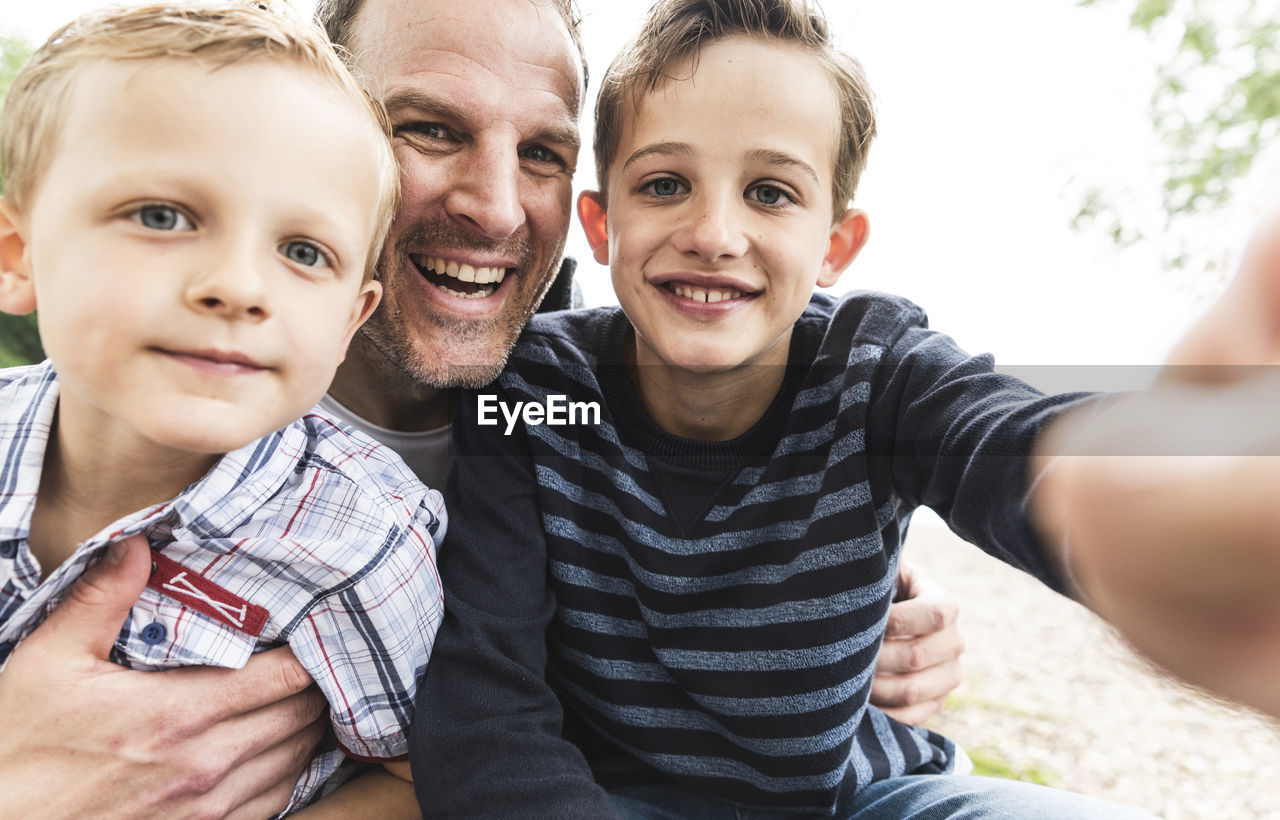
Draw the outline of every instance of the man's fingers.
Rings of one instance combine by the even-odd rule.
[[[962,655],[964,648],[963,640],[957,628],[917,638],[884,640],[877,661],[877,674],[905,675],[926,670],[939,665],[954,662]]]
[[[104,557],[88,569],[45,621],[33,631],[26,644],[34,643],[44,652],[69,655],[88,654],[105,662],[131,608],[140,596],[150,574],[150,548],[144,537],[135,535],[113,544]]]
[[[945,697],[905,707],[891,707],[887,708],[881,707],[881,711],[900,722],[912,725],[919,725],[941,711],[945,704]]]
[[[274,816],[284,809],[302,772],[309,763],[315,749],[323,737],[327,724],[327,720],[322,719],[311,722],[297,733],[248,760],[234,770],[216,787],[216,791],[231,795],[255,795],[240,806],[224,806],[219,812],[229,818],[258,818]]]
[[[907,708],[938,701],[939,709],[946,696],[961,682],[962,672],[959,660],[952,660],[912,674],[900,675],[877,673],[873,679],[870,697],[872,703],[883,710]]]
[[[956,622],[958,615],[958,604],[948,597],[922,594],[918,597],[895,603],[891,605],[885,634],[886,638],[900,638],[933,634],[952,627]]]
[[[233,768],[257,757],[282,744],[288,744],[314,724],[319,724],[322,728],[327,720],[328,704],[317,688],[313,686],[305,691],[288,696],[251,711],[229,717],[210,728],[202,740],[202,745],[209,749],[222,750],[226,767]]]
[[[304,701],[285,701],[312,687],[312,679],[288,647],[279,647],[252,656],[242,669],[236,670],[207,667],[189,667],[165,672],[166,676],[182,678],[187,697],[210,707],[206,714],[212,722],[223,722],[239,716],[246,716],[258,710],[287,703],[296,704],[291,708],[297,712],[297,704]],[[316,715],[315,697],[322,706],[324,697],[313,691],[307,708],[310,718],[294,722],[285,721],[282,725],[287,731],[271,736],[277,740],[292,733]],[[289,713],[290,707],[284,705],[282,713]]]

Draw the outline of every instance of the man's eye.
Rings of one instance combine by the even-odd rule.
[[[764,205],[775,205],[784,204],[791,201],[791,197],[787,193],[777,186],[767,184],[763,184],[753,187],[748,193],[749,197]]]
[[[131,217],[140,224],[150,229],[162,231],[193,230],[194,226],[190,219],[180,211],[172,206],[162,205],[146,205],[131,213]]]
[[[527,158],[540,163],[551,163],[558,162],[559,158],[557,154],[543,146],[536,145],[526,149],[524,153]]]
[[[323,252],[312,243],[303,241],[289,241],[281,245],[279,249],[284,256],[294,263],[308,267],[321,267],[328,266],[328,260]]]
[[[419,136],[434,140],[440,140],[449,138],[450,134],[449,130],[443,125],[439,123],[429,122],[415,122],[404,125],[396,130],[407,131]]]
[[[649,193],[659,197],[670,197],[678,195],[682,190],[682,186],[680,182],[675,179],[669,177],[656,179],[646,184],[644,187]]]

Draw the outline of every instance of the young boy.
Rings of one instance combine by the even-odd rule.
[[[0,372],[0,445],[6,453],[0,500],[0,665],[93,561],[121,553],[123,540],[140,534],[152,546],[153,576],[117,640],[111,659],[131,667],[242,666],[254,651],[287,642],[331,703],[332,736],[298,782],[286,811],[296,811],[352,774],[345,757],[386,764],[315,805],[317,812],[350,817],[352,802],[386,816],[416,813],[404,756],[412,698],[442,613],[434,550],[446,527],[440,495],[423,487],[393,454],[363,436],[308,411],[324,393],[352,335],[377,305],[381,288],[371,275],[398,199],[398,175],[383,115],[353,80],[319,30],[256,4],[170,5],[88,14],[54,34],[13,82],[6,101],[0,145],[6,188],[0,207],[0,308],[17,314],[37,309],[47,363]]]
[[[1074,589],[1032,530],[1026,511],[1032,453],[1043,426],[1087,397],[1045,397],[927,328],[923,311],[898,297],[865,293],[838,300],[812,291],[834,283],[868,240],[868,216],[848,207],[875,128],[870,92],[858,63],[835,50],[818,13],[793,0],[659,0],[639,35],[612,64],[599,93],[595,145],[600,192],[582,195],[578,211],[597,261],[609,265],[621,308],[558,314],[533,322],[495,386],[460,400],[456,470],[447,492],[455,525],[441,566],[450,602],[421,693],[411,755],[420,801],[427,816],[655,817],[767,817],[941,816],[1110,817],[1131,812],[1069,793],[992,779],[928,776],[952,770],[954,746],[939,735],[895,722],[867,702],[908,517],[922,503],[938,511],[956,532],[1062,592]]]

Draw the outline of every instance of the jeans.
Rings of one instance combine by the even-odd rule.
[[[916,775],[889,779],[868,785],[834,815],[798,814],[793,812],[747,808],[675,786],[648,786],[621,788],[610,793],[622,820],[820,820],[942,820],[946,818],[1016,818],[1020,820],[1151,820],[1151,816],[1123,806],[1066,791],[1020,782],[980,776]]]

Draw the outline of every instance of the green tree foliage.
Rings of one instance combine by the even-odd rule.
[[[45,356],[40,343],[34,314],[21,316],[0,313],[0,368],[43,360]],[[21,38],[0,36],[0,101],[2,101],[13,78],[33,52],[30,45]],[[3,193],[3,178],[0,176],[0,193]]]
[[[1280,0],[1079,0],[1083,7],[1115,2],[1130,10],[1130,25],[1149,36],[1160,54],[1150,110],[1153,127],[1165,152],[1159,157],[1164,181],[1161,195],[1166,227],[1194,225],[1193,219],[1230,205],[1239,190],[1239,184],[1273,147],[1280,132]],[[1134,227],[1132,215],[1116,214],[1104,189],[1096,187],[1087,192],[1076,224],[1099,223],[1119,242],[1142,238],[1142,232]],[[1185,264],[1185,252],[1171,261]]]

